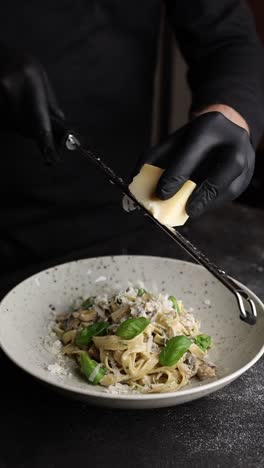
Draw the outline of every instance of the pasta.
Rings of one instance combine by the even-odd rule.
[[[56,333],[62,342],[64,354],[75,358],[82,372],[89,382],[111,388],[124,384],[133,390],[144,393],[158,393],[176,391],[188,384],[191,378],[196,377],[203,379],[215,377],[216,370],[214,365],[208,361],[207,352],[211,345],[211,336],[200,333],[200,323],[175,297],[162,294],[155,295],[142,288],[130,288],[123,292],[113,295],[104,294],[96,297],[90,297],[73,308],[69,313],[58,316],[56,320]]]

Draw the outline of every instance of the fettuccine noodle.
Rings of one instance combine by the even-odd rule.
[[[215,366],[207,360],[207,351],[201,342],[201,338],[209,335],[200,335],[200,323],[191,313],[186,310],[181,302],[164,294],[154,295],[142,289],[129,287],[124,293],[109,296],[105,294],[85,301],[68,314],[62,315],[57,318],[56,333],[64,344],[63,353],[72,356],[80,363],[80,356],[85,354],[95,367],[88,380],[92,382],[95,375],[100,377],[100,385],[111,388],[122,384],[141,393],[158,393],[176,391],[185,386],[195,376],[202,379],[215,377]],[[167,353],[165,357],[176,361],[167,365],[161,358],[162,351],[174,337],[188,337],[191,343],[179,358],[171,356]],[[131,323],[143,328],[135,332],[133,328],[128,331],[133,336],[121,336],[127,333],[126,327],[131,327]],[[101,326],[107,329],[98,331],[88,338],[83,335]],[[136,319],[144,317],[143,322]],[[101,368],[101,378],[98,373]]]

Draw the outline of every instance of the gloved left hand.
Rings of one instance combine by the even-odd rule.
[[[219,112],[208,112],[196,118],[168,137],[166,141],[150,150],[141,163],[149,163],[165,169],[156,189],[156,195],[161,199],[165,200],[171,197],[179,190],[186,180],[190,179],[197,183],[197,186],[187,203],[186,210],[190,217],[197,217],[209,209],[213,208],[226,201],[235,199],[248,187],[254,171],[255,155],[248,132],[232,122]]]
[[[57,151],[54,139],[54,131],[52,118],[63,121],[64,115],[58,104],[53,90],[43,66],[33,57],[26,52],[14,49],[3,43],[0,43],[0,130],[6,130],[17,133],[25,137],[33,139],[38,145],[46,161],[49,163],[58,159]]]

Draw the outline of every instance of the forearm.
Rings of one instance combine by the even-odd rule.
[[[218,112],[222,113],[225,117],[233,123],[246,130],[250,136],[250,131],[248,123],[246,121],[241,114],[240,114],[234,109],[229,106],[221,104],[217,104],[213,105],[207,106],[203,108],[198,112],[193,112],[192,116],[194,117],[198,117],[200,115],[210,112]]]
[[[169,15],[181,48],[189,65],[189,81],[193,95],[192,112],[197,113],[202,111],[206,108],[216,105],[221,105],[234,109],[247,123],[255,147],[263,130],[264,114],[264,93],[263,53],[257,37],[252,19],[244,3],[238,0],[223,0],[219,2],[213,2],[209,0],[186,0],[176,8],[177,2],[171,0],[167,2]]]

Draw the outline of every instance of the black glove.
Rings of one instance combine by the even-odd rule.
[[[156,194],[160,199],[166,200],[175,194],[187,179],[191,179],[198,184],[187,204],[186,211],[190,217],[197,217],[207,210],[213,208],[222,202],[235,199],[246,189],[252,177],[254,171],[255,153],[250,141],[247,131],[234,124],[218,112],[208,112],[196,118],[174,133],[163,143],[153,148],[144,158],[144,162],[156,165],[166,170],[158,183]]]
[[[51,115],[58,119],[63,119],[64,115],[58,105],[52,89],[46,74],[42,67],[36,60],[29,56],[0,44],[0,128],[14,131],[26,137],[34,139],[37,143],[47,162],[57,159],[51,120]]]

